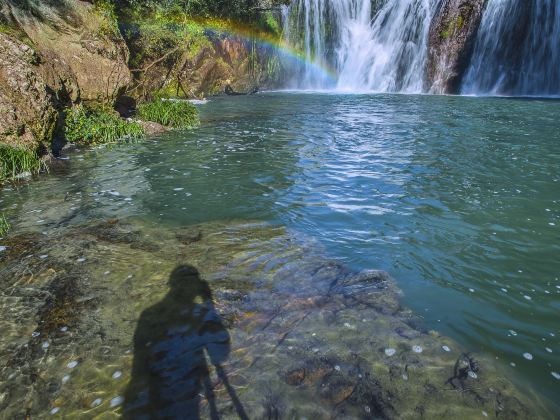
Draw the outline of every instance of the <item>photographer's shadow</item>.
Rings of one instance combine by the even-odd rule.
[[[214,307],[212,294],[207,282],[201,278],[196,268],[188,265],[176,267],[169,279],[170,291],[162,301],[147,309],[141,314],[134,336],[134,357],[131,380],[125,395],[124,418],[147,419],[171,418],[180,419],[200,419],[199,405],[203,394],[208,403],[210,419],[219,419],[205,351],[215,368],[219,378],[225,385],[239,417],[243,419],[248,418],[222,367],[230,352],[230,336]]]

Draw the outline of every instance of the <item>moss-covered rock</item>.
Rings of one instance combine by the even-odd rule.
[[[473,51],[476,36],[487,0],[448,0],[443,3],[431,24],[429,36],[429,54],[426,75],[426,88],[434,93],[458,93],[461,81],[468,65]]]

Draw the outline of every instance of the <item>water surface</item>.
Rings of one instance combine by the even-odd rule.
[[[135,145],[71,153],[67,169],[53,173],[25,186],[1,192],[0,203],[13,225],[13,231],[40,230],[52,218],[60,227],[100,218],[133,218],[169,231],[200,223],[227,220],[257,220],[284,227],[314,241],[324,256],[357,270],[373,268],[389,271],[404,294],[402,302],[423,317],[427,327],[448,335],[470,350],[495,358],[496,363],[544,395],[555,396],[560,390],[560,380],[553,375],[560,371],[559,318],[560,294],[560,105],[558,101],[432,96],[268,93],[249,97],[216,98],[201,106],[202,128],[188,132],[175,132]],[[44,203],[65,194],[72,198],[75,212],[65,219]]]

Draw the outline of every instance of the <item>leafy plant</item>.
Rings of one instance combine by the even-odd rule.
[[[138,123],[124,120],[110,111],[102,108],[96,109],[87,108],[81,104],[73,108],[67,109],[65,125],[65,132],[66,138],[69,142],[88,145],[95,145],[125,141],[135,140],[143,136],[145,132],[142,126]]]
[[[46,165],[42,159],[33,151],[25,149],[16,148],[5,145],[0,145],[0,183],[16,179],[25,174],[36,174],[42,170],[46,169]]]
[[[198,126],[200,122],[197,109],[190,103],[185,101],[157,99],[138,106],[138,115],[141,119],[154,122],[175,128],[188,129]]]
[[[1,214],[0,217],[0,237],[2,237],[6,235],[9,231],[11,227],[6,218],[4,214]]]

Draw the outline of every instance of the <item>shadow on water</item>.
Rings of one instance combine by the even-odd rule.
[[[123,418],[170,418],[193,419],[201,418],[199,408],[203,394],[208,404],[210,418],[219,419],[207,358],[214,365],[219,379],[227,390],[239,417],[243,419],[248,418],[241,403],[232,387],[222,366],[229,356],[230,350],[230,336],[213,304],[212,292],[207,282],[201,278],[197,269],[187,264],[176,268],[172,273],[169,280],[170,290],[164,299],[146,310],[141,314],[134,336],[134,357],[131,380],[125,395],[125,405]]]

